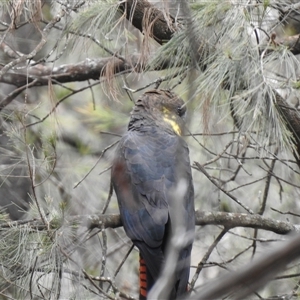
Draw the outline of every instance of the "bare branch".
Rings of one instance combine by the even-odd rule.
[[[256,214],[251,215],[247,214],[239,213],[212,212],[196,211],[196,225],[222,225],[228,229],[238,227],[243,227],[256,228],[274,232],[278,234],[287,234],[292,231],[299,230],[297,226],[289,222],[280,221],[268,218],[266,218]]]
[[[193,289],[198,278],[202,269],[203,269],[205,263],[206,263],[210,256],[212,252],[213,251],[224,236],[227,232],[229,230],[225,227],[220,233],[214,241],[210,246],[200,262],[199,263],[197,267],[196,271],[191,281],[191,289]]]
[[[77,81],[85,81],[89,79],[98,80],[101,76],[107,64],[113,61],[114,71],[115,74],[128,70],[133,70],[137,64],[138,58],[133,56],[129,58],[130,63],[121,60],[117,58],[88,59],[78,63],[61,65],[57,67],[47,66],[41,64],[33,66],[24,67],[24,69],[12,70],[3,75],[0,81],[5,83],[14,85],[19,87],[36,80],[35,86],[41,86],[48,85],[49,79],[53,80],[53,84]]]
[[[263,217],[257,214],[252,215],[243,213],[234,213],[216,212],[198,211],[196,213],[196,226],[214,225],[223,226],[228,230],[237,227],[255,228],[273,232],[279,234],[285,235],[293,231],[300,231],[300,226],[284,221],[280,221],[269,218]],[[117,228],[123,226],[119,214],[95,214],[93,215],[79,215],[67,217],[61,221],[71,225],[79,225],[84,226],[90,229],[95,228],[103,229],[104,228]],[[37,230],[43,230],[48,228],[38,219],[5,222],[0,224],[0,230],[14,226],[29,226]],[[59,224],[57,219],[49,222],[49,227],[56,228]]]
[[[37,81],[37,79],[36,79],[31,82],[32,83],[26,84],[16,89],[10,93],[1,101],[0,102],[0,111],[9,104],[21,93],[28,88],[35,85]]]
[[[43,29],[42,34],[42,38],[40,42],[35,48],[35,49],[28,54],[27,55],[23,55],[17,58],[6,65],[0,70],[0,80],[4,74],[10,69],[15,66],[21,63],[31,59],[41,50],[46,43],[47,41],[47,36],[54,25],[59,22],[66,12],[63,10]]]
[[[250,208],[245,205],[239,200],[237,198],[230,194],[225,190],[212,178],[209,175],[206,171],[204,167],[202,166],[198,162],[194,162],[193,167],[195,169],[200,171],[216,186],[225,194],[233,200],[242,207],[248,212],[251,214],[253,214],[253,212]]]
[[[300,253],[299,251],[300,243],[299,235],[297,234],[288,241],[275,248],[275,250],[270,250],[267,254],[263,255],[255,261],[251,262],[239,271],[233,272],[229,275],[227,274],[206,284],[194,297],[190,297],[189,299],[219,299],[230,293],[234,293],[234,295],[229,298],[234,299],[245,299],[246,296],[254,292],[275,276],[277,272],[278,272],[285,268],[287,264],[299,257]]]

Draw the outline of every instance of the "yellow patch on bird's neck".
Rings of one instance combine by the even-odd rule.
[[[181,135],[181,129],[177,122],[176,121],[176,116],[170,112],[170,110],[164,107],[163,108],[163,113],[164,117],[163,118],[165,122],[169,123],[176,134]]]
[[[166,116],[163,118],[165,122],[169,123],[172,127],[172,128],[176,134],[181,135],[181,129],[179,125],[178,125],[174,119],[170,118],[167,116]]]

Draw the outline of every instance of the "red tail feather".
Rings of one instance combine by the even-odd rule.
[[[139,274],[140,292],[140,296],[141,296],[146,298],[147,294],[147,281],[146,266],[145,261],[141,256],[140,258],[140,263]]]

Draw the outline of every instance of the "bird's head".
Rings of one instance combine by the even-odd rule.
[[[184,119],[186,111],[186,107],[184,101],[175,94],[169,91],[165,90],[152,90],[145,93],[136,101],[135,106],[131,114],[131,122],[137,122],[140,126],[144,121],[144,125],[153,124],[153,121],[159,127],[168,131],[171,131],[178,135],[181,135],[184,127]]]

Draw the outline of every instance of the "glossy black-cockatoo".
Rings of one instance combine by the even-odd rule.
[[[134,244],[140,250],[140,299],[147,299],[147,294],[158,280],[165,263],[170,244],[172,248],[172,240],[177,231],[184,232],[186,239],[179,248],[175,271],[172,278],[173,286],[169,293],[169,299],[175,299],[185,294],[187,290],[190,267],[190,260],[195,226],[194,203],[194,193],[188,147],[181,135],[183,131],[186,108],[183,100],[170,91],[162,90],[151,90],[142,95],[136,102],[131,114],[128,130],[121,139],[116,152],[112,167],[112,182],[118,201],[121,217],[125,231]],[[176,227],[180,226],[180,230],[176,231]]]

